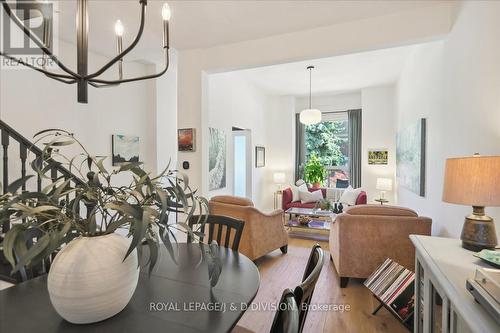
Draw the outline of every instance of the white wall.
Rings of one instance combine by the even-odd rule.
[[[280,143],[286,139],[274,136],[274,131],[279,128],[281,123],[286,123],[291,119],[282,119],[279,114],[287,114],[281,111],[287,104],[281,105],[282,98],[269,96],[238,72],[229,72],[227,73],[208,75],[208,113],[206,126],[225,130],[227,143],[226,168],[226,188],[212,191],[208,191],[208,166],[202,170],[204,192],[211,196],[234,193],[234,164],[232,126],[250,130],[251,134],[252,199],[257,207],[263,210],[271,210],[273,202],[272,194],[275,189],[272,183],[272,170],[280,168],[285,166],[279,157],[287,153],[282,151]],[[261,168],[255,168],[255,145],[266,147],[266,166]],[[208,148],[209,140],[203,140],[202,145],[206,160],[208,160]],[[287,118],[291,118],[290,113]]]
[[[500,86],[500,39],[498,33],[500,29],[500,2],[465,2],[449,35],[444,41],[419,46],[405,68],[398,85],[397,104],[398,129],[402,128],[421,117],[427,118],[427,168],[426,197],[422,198],[403,188],[399,188],[399,204],[416,209],[420,213],[433,218],[433,234],[459,238],[463,222],[463,216],[471,212],[471,207],[452,205],[441,202],[445,159],[450,157],[469,156],[476,152],[486,155],[500,155],[500,102],[499,98]],[[487,213],[496,219],[497,234],[500,230],[500,210],[496,208],[487,208]]]
[[[89,88],[89,104],[78,104],[76,97],[76,85],[68,85],[57,82],[29,69],[1,69],[0,74],[0,118],[30,140],[36,132],[49,128],[59,128],[69,130],[86,145],[92,154],[110,157],[105,162],[106,167],[111,167],[111,134],[135,135],[140,137],[140,158],[146,170],[156,173],[157,169],[164,166],[167,156],[171,155],[175,157],[176,147],[175,129],[177,125],[176,92],[175,88],[176,74],[175,55],[173,63],[166,75],[159,80],[158,88],[155,80],[150,80],[124,84],[117,87],[101,89]],[[124,62],[125,77],[152,73],[156,69],[154,65],[146,65],[135,62]],[[59,54],[65,63],[74,68],[74,46],[63,42],[59,42]],[[96,69],[98,64],[103,64],[108,60],[104,57],[90,52],[91,70]],[[117,69],[111,68],[107,77],[114,77]],[[128,181],[128,178],[120,177],[119,182]],[[12,171],[10,178],[18,178]],[[161,142],[157,151],[157,140]],[[11,146],[14,154],[17,148]],[[158,132],[156,125],[158,119]],[[158,102],[155,96],[159,96]]]
[[[178,121],[179,127],[197,127],[197,140],[204,139],[208,128],[202,126],[208,104],[206,88],[204,88],[207,73],[240,69],[352,53],[431,40],[449,32],[451,26],[453,3],[443,4],[384,16],[309,30],[205,49],[188,50],[179,53],[178,101],[180,111]],[[189,160],[193,166],[188,173],[194,185],[201,187],[202,170],[207,162],[203,160],[204,153],[200,150],[193,154],[179,153],[179,160]]]
[[[396,130],[394,104],[394,100],[395,86],[387,86],[367,88],[362,89],[361,95],[362,101],[362,187],[367,193],[368,203],[375,203],[374,199],[379,198],[380,194],[376,187],[376,179],[380,177],[385,178],[395,179],[396,154],[395,152]],[[368,150],[377,148],[388,149],[388,165],[368,165]],[[391,205],[395,203],[394,191],[387,191],[386,196]]]

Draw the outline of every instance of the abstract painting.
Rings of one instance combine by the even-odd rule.
[[[194,152],[196,148],[195,145],[195,139],[196,137],[194,128],[187,128],[183,129],[178,129],[178,151],[193,152]]]
[[[388,163],[388,150],[386,149],[372,149],[368,150],[368,164],[371,165],[387,165]]]
[[[226,135],[223,129],[209,128],[209,178],[208,176],[209,184],[209,190],[215,190],[227,187],[226,186]]]
[[[113,166],[117,166],[123,163],[128,162],[139,162],[139,137],[135,136],[113,135],[112,138],[112,162]]]
[[[403,130],[397,133],[396,161],[397,165],[397,176],[399,184],[404,187],[421,196],[425,196],[425,175],[426,141],[426,119],[420,119],[419,121]]]

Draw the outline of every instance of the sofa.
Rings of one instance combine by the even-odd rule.
[[[300,201],[292,201],[293,196],[291,188],[287,188],[282,191],[282,209],[285,211],[290,208],[294,207],[299,208],[315,208],[316,203],[303,203]],[[356,201],[356,205],[367,204],[367,195],[365,191],[361,191]],[[320,188],[323,198],[326,198],[327,188]],[[308,188],[309,192],[313,192],[319,189]]]
[[[349,278],[367,278],[384,262],[386,258],[390,258],[410,270],[414,271],[415,259],[415,249],[409,238],[410,234],[431,235],[432,219],[425,217],[421,217],[414,211],[407,208],[384,205],[359,205],[348,207],[343,214],[337,215],[331,226],[329,238],[329,246],[331,259],[340,278],[340,284],[342,288],[346,287]]]
[[[284,253],[287,253],[288,243],[288,237],[283,224],[283,211],[280,209],[276,210],[269,214],[264,213],[255,208],[252,201],[246,198],[224,195],[212,197],[209,202],[209,208],[210,214],[228,216],[245,221],[245,224],[239,246],[239,252],[243,254],[252,260],[254,260],[274,250],[279,249]]]

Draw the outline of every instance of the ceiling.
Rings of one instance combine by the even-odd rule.
[[[370,0],[348,1],[246,1],[242,0],[224,1],[187,1],[169,1],[172,11],[172,17],[170,27],[172,47],[181,50],[196,48],[203,48],[261,38],[274,35],[303,30],[371,17],[379,16],[436,4],[446,1],[418,1]],[[107,55],[115,54],[114,22],[120,18],[125,27],[125,45],[133,39],[139,25],[140,7],[138,0],[89,0],[90,22],[89,47],[95,52]],[[164,1],[156,0],[149,0],[145,33],[139,45],[139,52],[160,52],[162,35],[161,10]],[[59,36],[64,40],[75,43],[75,23],[76,0],[59,1]]]
[[[306,67],[310,65],[316,66],[312,73],[312,90],[314,94],[337,93],[359,90],[366,87],[379,86],[393,83],[397,81],[406,62],[416,46],[406,46],[327,58],[276,65],[232,72],[243,75],[252,82],[270,94],[279,95],[291,95],[295,96],[308,95],[309,91],[309,73]],[[216,75],[225,75],[221,73]]]

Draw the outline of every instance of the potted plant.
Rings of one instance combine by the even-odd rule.
[[[34,171],[43,179],[48,179],[51,183],[40,191],[19,191],[34,176],[26,176],[12,183],[0,198],[0,218],[2,223],[7,220],[12,224],[3,241],[4,254],[15,272],[30,264],[34,264],[57,254],[52,261],[48,277],[48,289],[52,305],[62,317],[73,323],[90,323],[106,319],[121,311],[130,301],[138,282],[139,266],[143,244],[148,248],[149,273],[157,263],[160,243],[164,244],[171,256],[175,252],[169,236],[175,237],[173,230],[181,228],[195,238],[203,235],[198,231],[194,231],[184,222],[169,222],[169,212],[182,211],[188,219],[193,216],[196,208],[203,214],[208,206],[206,199],[196,196],[189,186],[187,178],[167,169],[154,178],[144,171],[139,163],[125,163],[110,172],[104,166],[104,158],[92,156],[71,133],[61,130],[46,130],[35,135],[36,142],[45,144],[41,156],[35,158],[31,165]],[[56,166],[64,166],[69,172],[65,175],[52,180],[46,173]],[[31,248],[26,247],[25,234],[35,229],[41,235]],[[79,147],[81,153],[70,159],[60,149]],[[116,185],[115,177],[119,175],[123,179],[123,174],[129,174],[131,181],[128,185]],[[127,238],[117,233],[118,229],[125,230]],[[213,274],[218,276],[221,267],[216,267]],[[209,252],[216,253],[215,249],[211,246]],[[200,217],[200,225],[206,222]]]
[[[312,154],[311,158],[309,159],[304,168],[304,175],[305,181],[311,184],[313,189],[319,189],[321,186],[324,180],[326,172],[326,168],[322,165],[319,159],[316,154]]]

